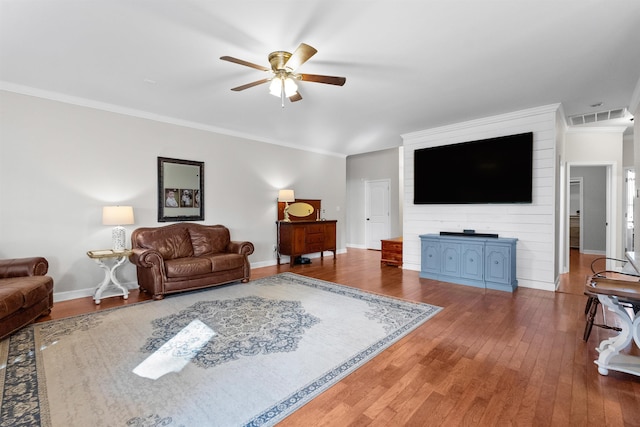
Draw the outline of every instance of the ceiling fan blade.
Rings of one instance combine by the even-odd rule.
[[[296,92],[295,94],[289,97],[289,99],[291,102],[295,102],[303,99],[299,92]]]
[[[304,43],[301,43],[288,60],[285,65],[286,68],[292,71],[296,70],[299,67],[303,64],[314,55],[317,53],[316,49]]]
[[[223,60],[242,65],[257,69],[263,71],[271,71],[271,69],[260,65],[249,62],[243,60],[228,56],[223,56],[219,59]]]
[[[307,81],[321,83],[343,86],[346,82],[346,78],[342,77],[330,76],[319,75],[309,74],[299,74],[300,79],[303,81]]]
[[[271,80],[269,79],[262,79],[257,81],[233,88],[230,90],[235,91],[241,91],[258,85],[263,84]]]

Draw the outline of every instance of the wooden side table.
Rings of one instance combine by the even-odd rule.
[[[403,237],[398,237],[396,238],[381,240],[381,263],[388,265],[393,265],[401,268],[403,261]]]
[[[97,263],[99,267],[103,269],[105,273],[105,276],[101,284],[100,283],[94,292],[93,298],[96,304],[100,304],[102,298],[117,296],[122,296],[126,301],[129,293],[127,288],[121,284],[117,278],[116,273],[117,270],[133,252],[129,250],[125,250],[120,252],[116,252],[112,250],[95,250],[93,251],[88,251],[87,255]],[[120,292],[113,294],[107,295],[103,297],[103,292],[109,288],[113,284]],[[103,261],[107,259],[114,259],[114,264],[110,267]]]

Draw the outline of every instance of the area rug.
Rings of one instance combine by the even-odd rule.
[[[243,284],[239,283],[166,297],[160,301],[151,301],[30,326],[0,342],[0,426],[181,426],[213,426],[274,425],[436,314],[440,307],[377,295],[353,288],[289,273],[284,273]]]

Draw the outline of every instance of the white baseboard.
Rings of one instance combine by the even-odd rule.
[[[604,256],[606,255],[606,251],[590,250],[583,250],[581,253],[589,255],[600,255]]]
[[[87,288],[78,290],[63,292],[54,292],[53,299],[54,299],[54,303],[64,301],[75,299],[88,297],[92,297],[96,289],[95,287],[91,288]],[[126,283],[122,283],[127,289],[132,290],[138,288],[138,282],[127,282]]]
[[[347,248],[352,247],[350,248],[361,249],[366,249],[368,248],[364,245],[360,244],[346,244]]]

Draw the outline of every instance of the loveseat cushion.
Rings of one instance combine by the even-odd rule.
[[[225,252],[230,242],[230,231],[224,226],[219,225],[217,226],[197,227],[190,227],[189,230],[193,247],[194,256],[199,256],[207,254],[213,254]]]
[[[194,276],[210,274],[212,271],[212,266],[210,260],[206,258],[190,257],[185,258],[181,258],[169,260],[165,260],[165,266],[166,276],[169,278],[182,278]]]
[[[162,256],[164,260],[170,260],[179,258],[190,257],[194,255],[191,239],[189,232],[186,228],[167,230],[163,228],[159,228],[154,230],[144,232],[137,235],[137,243],[139,247],[146,249],[153,249],[159,252]]]
[[[222,271],[231,270],[239,268],[243,268],[244,264],[244,256],[239,254],[214,254],[212,255],[206,255],[202,257],[207,259],[210,261],[213,271]]]
[[[53,288],[53,280],[47,276],[27,276],[25,277],[20,277],[4,279],[0,280],[0,318],[4,317],[20,309],[30,307],[49,297],[49,295]]]
[[[2,319],[21,309],[23,307],[23,303],[24,299],[21,293],[12,288],[0,288],[0,319]]]

